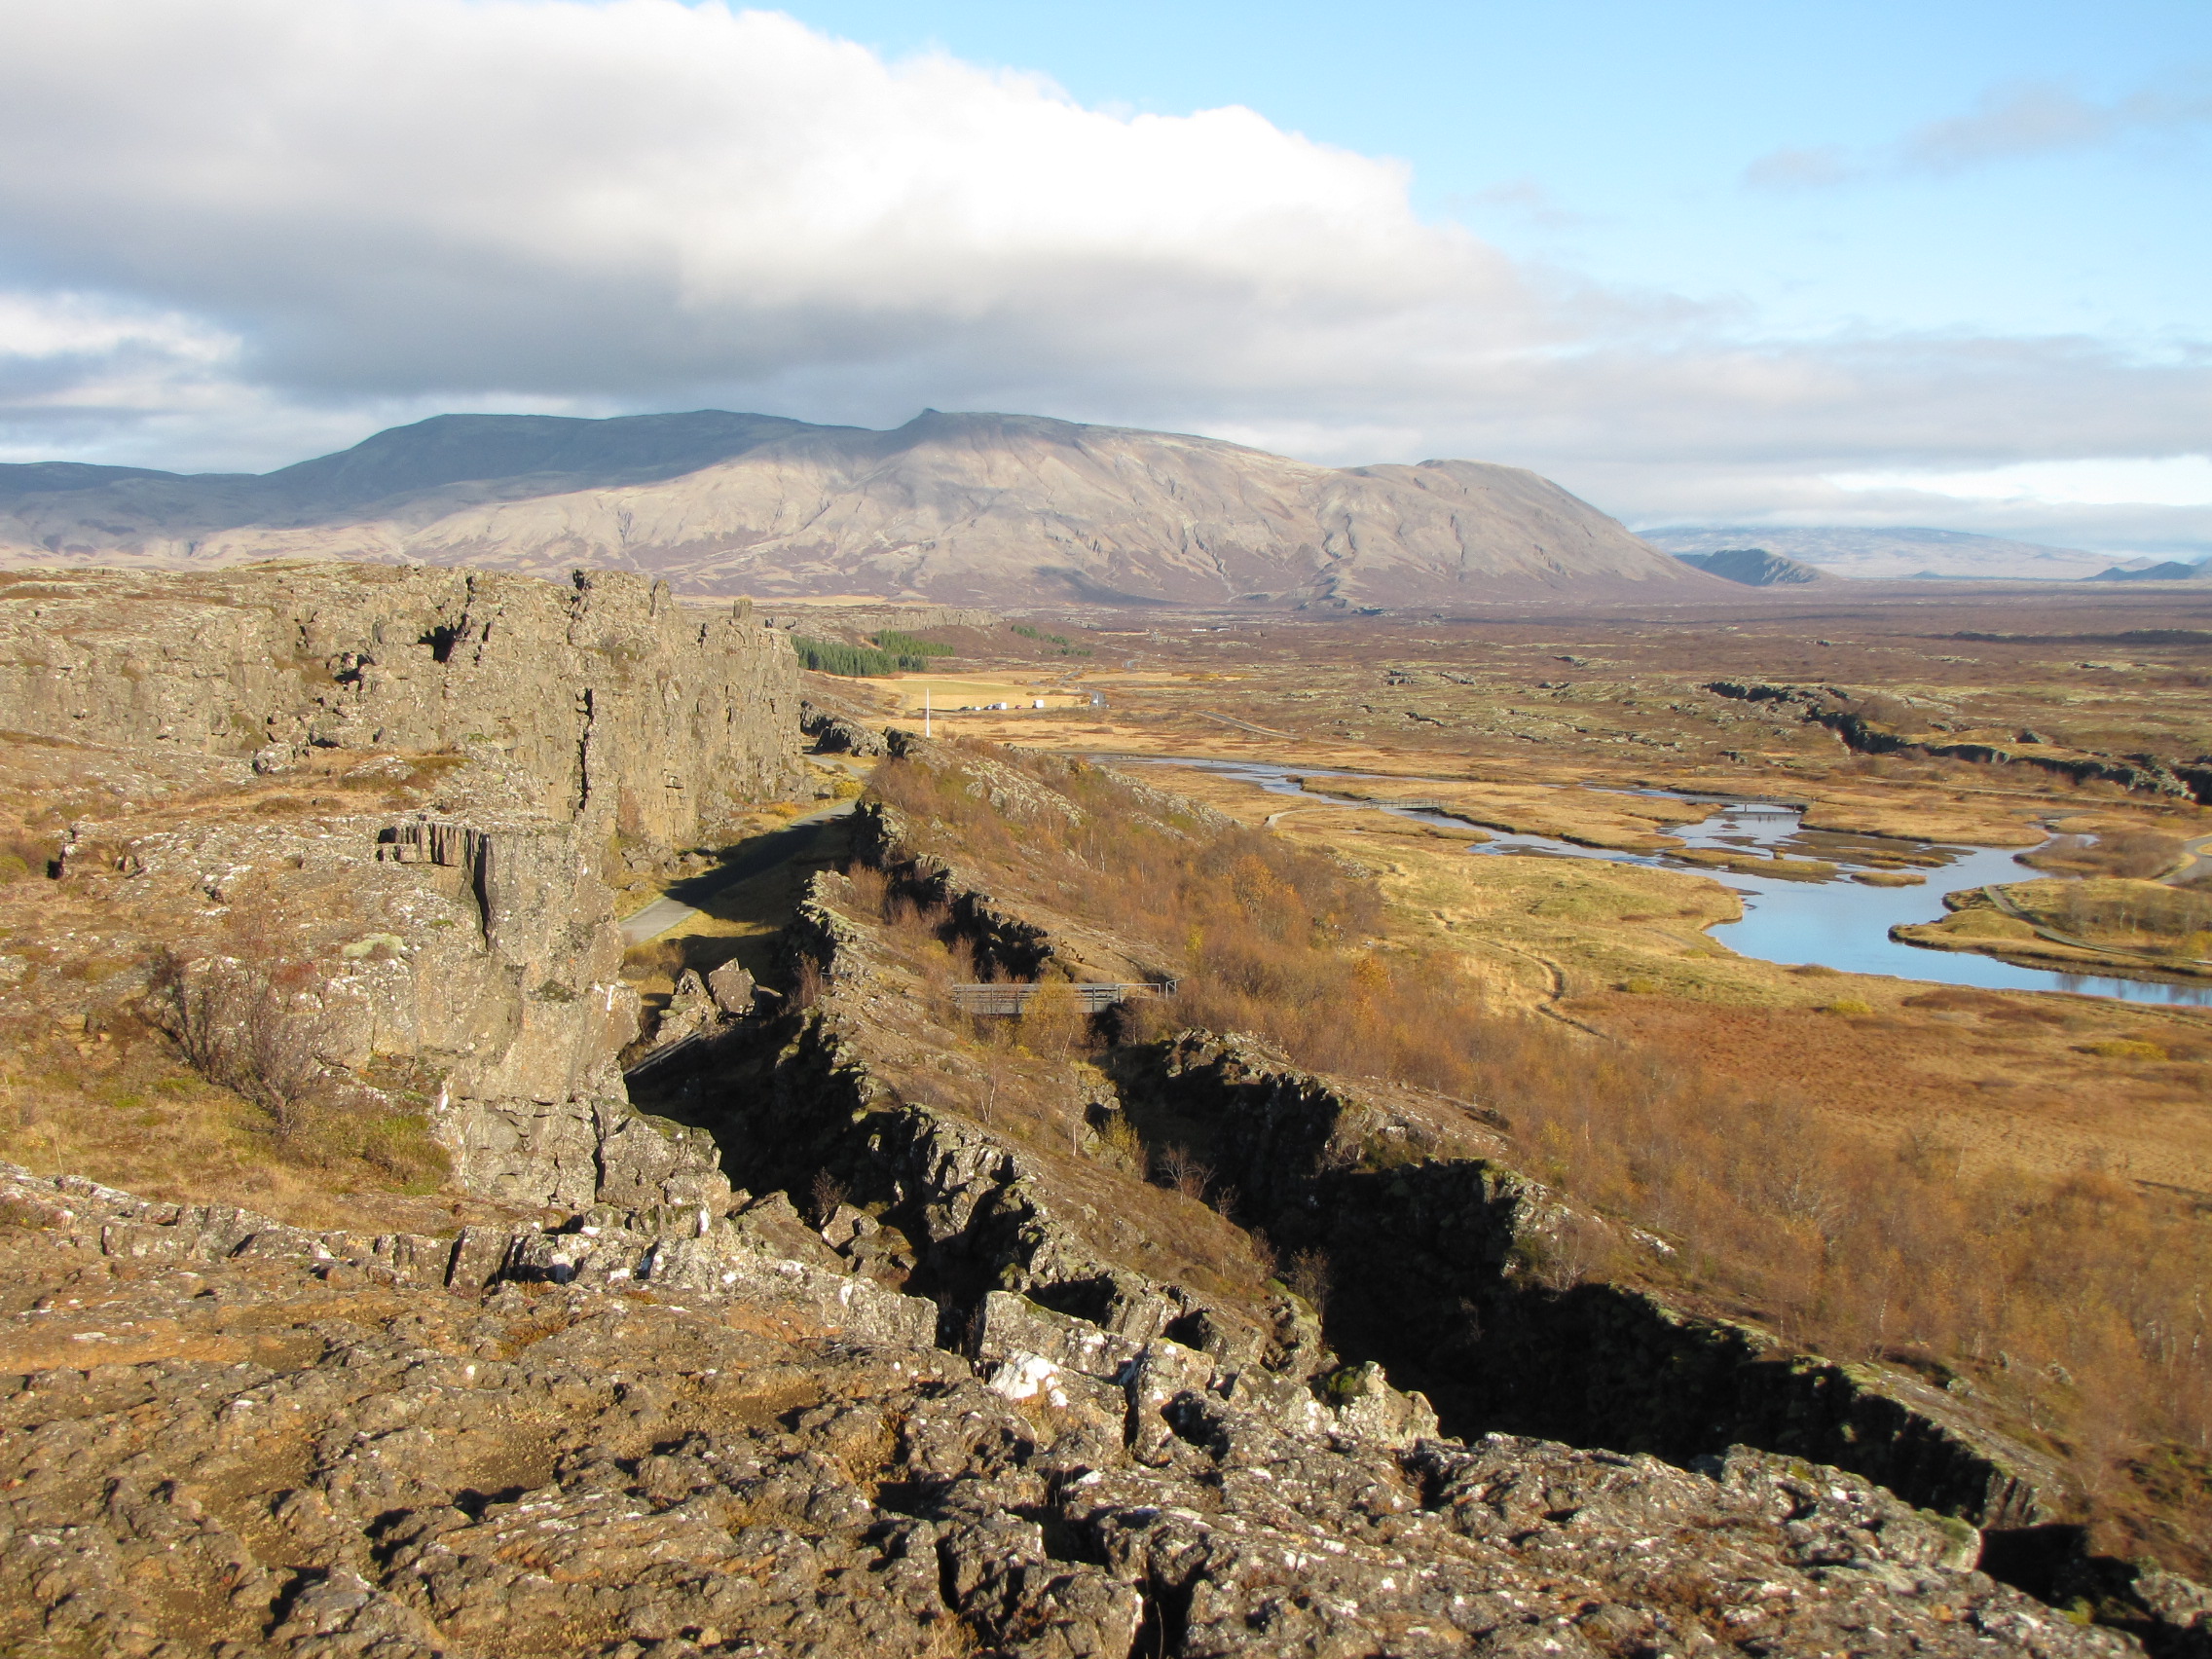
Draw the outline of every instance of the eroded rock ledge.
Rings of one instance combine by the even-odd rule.
[[[578,571],[566,582],[432,568],[298,562],[205,574],[103,571],[18,573],[0,584],[0,719],[11,731],[110,746],[162,745],[199,754],[251,757],[262,770],[279,769],[308,748],[458,753],[472,746],[497,752],[534,785],[539,811],[678,845],[694,844],[737,804],[773,793],[793,780],[798,709],[796,664],[786,637],[742,615],[682,608],[666,584],[623,571]]]

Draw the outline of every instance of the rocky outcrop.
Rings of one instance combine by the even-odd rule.
[[[803,1193],[823,1177],[910,1241],[917,1259],[905,1286],[938,1302],[945,1342],[964,1345],[993,1291],[1011,1291],[1093,1328],[1138,1344],[1173,1336],[1224,1379],[1299,1390],[1333,1365],[1310,1319],[1284,1297],[1266,1311],[1231,1305],[1117,1264],[1061,1211],[1054,1182],[1032,1153],[961,1115],[901,1098],[877,1074],[831,995],[829,1006],[793,1017],[763,1086],[737,1098],[718,1127],[730,1165],[751,1183]],[[866,975],[865,947],[848,933],[827,971],[851,982]]]
[[[212,977],[293,975],[305,988],[295,1018],[326,1066],[360,1075],[382,1060],[404,1059],[433,1079],[430,1117],[463,1190],[509,1204],[584,1205],[600,1191],[605,1135],[629,1113],[615,1054],[638,1034],[638,996],[619,977],[621,944],[588,827],[488,806],[465,821],[428,813],[397,822],[356,815],[287,823],[220,818],[134,834],[114,826],[75,826],[59,860],[69,897],[132,925],[146,953],[137,967],[105,978],[94,995],[99,1006],[141,1007],[160,1025],[172,1016],[154,995],[149,964],[159,955],[176,964],[183,996]],[[86,987],[61,979],[20,987],[26,996],[86,998]],[[695,1150],[712,1163],[713,1148],[702,1136]]]
[[[796,664],[785,636],[728,613],[685,609],[664,585],[625,572],[577,571],[566,582],[420,568],[296,564],[207,575],[103,572],[18,577],[0,585],[0,725],[13,730],[112,746],[162,745],[211,755],[252,756],[263,770],[278,770],[311,748],[495,755],[535,787],[532,805],[548,817],[682,846],[715,834],[743,803],[775,792],[794,778]]]
[[[2051,1460],[1979,1425],[1948,1395],[1890,1367],[1838,1364],[1797,1352],[1753,1326],[1685,1313],[1646,1290],[1584,1281],[1573,1257],[1592,1235],[1620,1232],[1507,1167],[1423,1144],[1424,1128],[1346,1084],[1300,1072],[1249,1040],[1193,1032],[1117,1057],[1117,1081],[1131,1113],[1166,1109],[1210,1130],[1199,1150],[1280,1251],[1318,1250],[1347,1293],[1331,1301],[1326,1331],[1334,1347],[1381,1360],[1400,1382],[1432,1398],[1455,1432],[1502,1429],[1687,1460],[1739,1442],[1857,1470],[1919,1504],[1991,1528],[2023,1528],[2054,1519],[2068,1490]]]
[[[1251,1039],[1190,1031],[1161,1044],[1119,1048],[1106,1062],[1116,1096],[1092,1105],[1094,1121],[1124,1114],[1148,1142],[1180,1139],[1283,1261],[1305,1253],[1345,1290],[1324,1300],[1328,1347],[1382,1366],[1457,1433],[1501,1429],[1687,1459],[1741,1442],[1856,1469],[1921,1504],[1992,1528],[2016,1529],[2049,1521],[2070,1501],[2067,1484],[2051,1461],[1978,1424],[1957,1400],[1899,1371],[1799,1354],[1756,1327],[1688,1313],[1632,1285],[1586,1281],[1585,1258],[1634,1255],[1646,1244],[1473,1147],[1487,1127],[1477,1112],[1389,1099],[1384,1091],[1303,1073]],[[958,884],[953,866],[910,854],[898,813],[874,806],[860,820],[855,848],[908,891],[937,905],[980,960],[1017,924],[1033,973],[1059,954],[1051,931]],[[793,939],[829,975],[867,973],[866,933],[818,900]],[[1109,1328],[1125,1313],[1112,1295],[1086,1303],[1067,1264],[1058,1262],[1030,1298]],[[1030,1271],[1015,1238],[973,1228],[997,1195],[969,1212],[964,1241],[1018,1290]],[[841,1044],[840,1076],[866,1078],[863,1043]],[[899,1167],[896,1135],[867,1142],[873,1163]],[[849,1121],[881,1122],[855,1091]],[[915,1167],[927,1174],[958,1165],[924,1157]],[[1001,1188],[1036,1188],[1002,1173]]]
[[[253,766],[197,806],[70,825],[60,844],[54,900],[127,926],[133,966],[102,977],[96,1004],[133,1007],[168,1029],[193,1006],[234,1024],[251,1011],[218,1006],[217,988],[288,986],[278,1015],[332,1074],[360,1078],[384,1062],[406,1061],[429,1097],[427,1115],[464,1191],[515,1206],[581,1206],[606,1194],[613,1149],[631,1120],[616,1056],[638,1035],[639,998],[620,978],[622,944],[603,868],[614,841],[695,843],[723,831],[746,801],[786,782],[796,762],[795,665],[783,638],[735,616],[684,613],[664,589],[631,576],[580,573],[567,585],[441,571],[312,566],[192,577],[75,576],[0,585],[0,726],[89,749],[250,756]],[[663,1173],[654,1201],[682,1199],[715,1169],[712,1144],[700,1136]],[[86,997],[59,976],[27,994]],[[643,1201],[634,1170],[623,1196]]]
[[[2023,732],[2017,740],[1953,739],[1927,729],[1899,730],[1850,706],[1859,699],[1841,687],[1757,683],[1723,680],[1708,682],[1703,689],[1736,700],[1770,703],[1798,710],[1801,720],[1828,728],[1854,753],[1876,755],[1914,755],[1988,763],[2025,765],[2078,782],[2111,782],[2128,790],[2212,804],[2212,756],[2186,761],[2146,754],[2114,755],[2055,749]]]
[[[1351,1406],[1306,1423],[1216,1391],[1166,1343],[1143,1347],[1115,1382],[932,1349],[892,1299],[797,1260],[750,1251],[734,1233],[660,1227],[645,1251],[607,1213],[491,1251],[486,1242],[305,1234],[235,1212],[167,1214],[98,1187],[0,1172],[0,1642],[12,1650],[298,1659],[809,1652],[834,1659],[984,1651],[1036,1659],[1128,1655],[1568,1655],[1708,1652],[1951,1659],[2123,1659],[2126,1637],[2075,1623],[1974,1570],[1972,1530],[1917,1512],[1855,1475],[1739,1449],[1689,1468],[1501,1435],[1467,1444],[1364,1425]],[[988,1329],[1047,1346],[1033,1315],[994,1298]],[[2150,1591],[2186,1612],[2194,1586]]]
[[[800,704],[800,728],[812,740],[817,753],[847,754],[864,757],[880,756],[888,752],[884,735],[855,719],[828,709],[818,708],[808,701]]]

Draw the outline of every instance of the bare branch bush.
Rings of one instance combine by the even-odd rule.
[[[811,956],[801,956],[796,965],[793,988],[788,1006],[794,1012],[809,1009],[819,1002],[826,987],[826,978],[821,964]]]
[[[810,1191],[810,1201],[817,1227],[826,1227],[833,1219],[838,1208],[845,1202],[847,1192],[846,1184],[826,1169],[818,1169],[813,1178]]]
[[[1283,1284],[1317,1310],[1326,1304],[1333,1282],[1332,1269],[1327,1253],[1317,1248],[1306,1248],[1294,1252],[1282,1273]]]
[[[289,1141],[306,1127],[325,1090],[327,1072],[321,1057],[328,1022],[321,1004],[322,979],[311,965],[218,956],[192,960],[166,951],[157,963],[151,985],[154,1018],[177,1044],[187,1063],[204,1078],[240,1095],[266,1114],[278,1140]]]
[[[1187,1148],[1179,1144],[1170,1144],[1160,1149],[1153,1158],[1155,1174],[1160,1181],[1186,1198],[1201,1200],[1212,1178],[1212,1170]]]

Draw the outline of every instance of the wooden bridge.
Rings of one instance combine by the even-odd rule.
[[[955,985],[951,988],[955,1007],[962,1012],[978,1015],[1021,1015],[1042,993],[1069,994],[1073,1008],[1085,1014],[1095,1014],[1136,996],[1172,994],[1178,982],[1171,979],[1154,982],[1126,983],[1092,982],[1079,983],[991,983]]]

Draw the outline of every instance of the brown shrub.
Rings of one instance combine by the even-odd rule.
[[[2061,835],[2033,853],[2022,855],[2021,862],[2038,868],[2080,875],[2146,879],[2157,877],[2182,861],[2187,851],[2187,841],[2182,837],[2152,830],[2128,830],[2096,836]]]
[[[1153,1174],[1161,1184],[1190,1198],[1201,1199],[1212,1178],[1212,1170],[1182,1145],[1168,1145],[1158,1150],[1152,1157]]]
[[[799,959],[793,975],[793,981],[788,1007],[795,1012],[812,1008],[821,999],[826,982],[822,966],[814,957],[806,956]]]
[[[818,1169],[814,1177],[809,1194],[812,1215],[817,1227],[827,1226],[847,1197],[846,1185],[826,1169]]]
[[[57,850],[54,839],[25,833],[0,834],[0,884],[46,876]]]
[[[1282,1283],[1317,1310],[1325,1305],[1333,1285],[1331,1264],[1325,1252],[1317,1249],[1303,1249],[1294,1253],[1282,1273]]]

